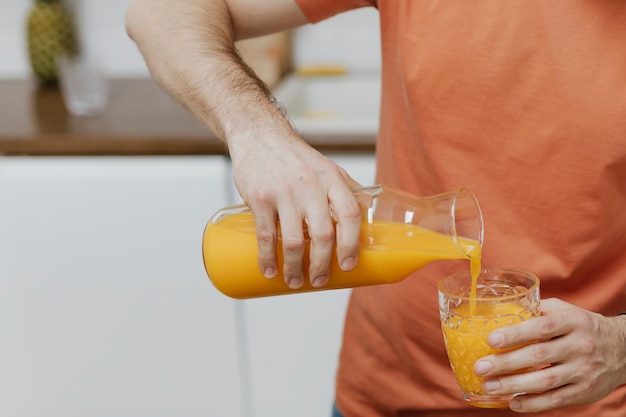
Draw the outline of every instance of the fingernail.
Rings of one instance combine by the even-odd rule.
[[[475,365],[474,369],[475,373],[479,376],[487,375],[492,369],[492,365],[489,361],[483,360],[479,360]]]
[[[275,268],[273,267],[268,267],[266,268],[265,268],[263,273],[266,278],[273,278],[275,277],[277,273]]]
[[[500,382],[495,380],[491,380],[491,379],[484,382],[483,381],[483,386],[485,389],[485,391],[490,392],[500,389]]]
[[[348,271],[354,268],[356,263],[356,261],[354,257],[349,257],[344,259],[341,265],[342,270],[347,271]]]
[[[327,280],[327,277],[325,276],[319,276],[315,278],[312,283],[313,287],[318,288],[319,288],[325,285]]]
[[[504,336],[502,333],[495,331],[497,332],[492,332],[488,337],[488,344],[492,347],[496,348],[503,344],[504,342]]]
[[[303,283],[302,278],[298,277],[291,277],[288,282],[288,286],[292,289],[297,289],[301,287]]]
[[[516,399],[514,399],[510,401],[509,404],[510,409],[514,410],[518,410],[522,408],[522,406],[520,401]]]

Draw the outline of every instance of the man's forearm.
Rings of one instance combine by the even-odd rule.
[[[224,140],[236,137],[248,137],[256,129],[272,120],[271,129],[288,129],[288,124],[276,107],[266,87],[240,58],[235,47],[235,28],[231,14],[224,1],[191,1],[169,0],[149,1],[135,0],[130,5],[127,16],[127,31],[140,49],[154,79],[166,90]]]
[[[617,331],[620,336],[621,344],[621,350],[617,353],[620,358],[626,358],[626,313],[623,313],[612,319],[616,321]],[[626,385],[626,360],[622,360],[622,377],[620,381],[620,385]]]

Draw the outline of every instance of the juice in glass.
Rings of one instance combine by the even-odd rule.
[[[497,328],[515,324],[539,315],[539,281],[536,276],[522,271],[495,269],[484,270],[473,280],[469,272],[461,272],[445,278],[439,282],[439,306],[443,333],[450,364],[464,399],[470,404],[478,407],[491,408],[506,407],[513,396],[497,396],[486,394],[482,388],[483,378],[476,375],[473,370],[476,361],[484,356],[507,351],[503,349],[493,349],[487,343],[487,335]],[[520,369],[516,373],[529,371],[531,369]]]

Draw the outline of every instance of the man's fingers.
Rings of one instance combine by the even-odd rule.
[[[283,273],[285,282],[291,289],[298,289],[304,284],[304,270],[303,261],[306,242],[303,227],[303,220],[300,214],[292,210],[284,210],[280,211],[280,230],[282,242],[283,260]]]
[[[327,206],[317,211],[313,211],[307,221],[308,230],[310,239],[309,268],[309,278],[313,287],[319,288],[323,286],[327,283],[330,271],[335,241],[335,229]]]
[[[349,271],[355,267],[358,259],[360,246],[361,214],[360,208],[353,193],[349,191],[344,190],[329,195],[332,209],[337,223],[336,229],[337,259],[342,270]]]
[[[278,234],[276,216],[273,210],[268,210],[258,209],[254,212],[254,216],[258,245],[258,257],[259,267],[261,271],[266,278],[274,278],[278,273],[276,253],[276,243],[278,239]]]

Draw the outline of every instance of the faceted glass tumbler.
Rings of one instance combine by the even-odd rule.
[[[482,386],[484,379],[474,373],[473,368],[477,360],[488,355],[504,352],[511,349],[496,349],[489,346],[487,340],[489,333],[498,328],[515,324],[539,316],[540,310],[539,279],[534,275],[524,271],[501,269],[483,269],[474,282],[469,271],[457,273],[442,279],[438,285],[438,293],[441,323],[447,352],[451,367],[461,391],[463,397],[470,405],[486,408],[494,408],[507,407],[510,400],[521,393],[504,396],[490,395],[484,392]],[[514,373],[528,372],[532,369],[521,369]]]

